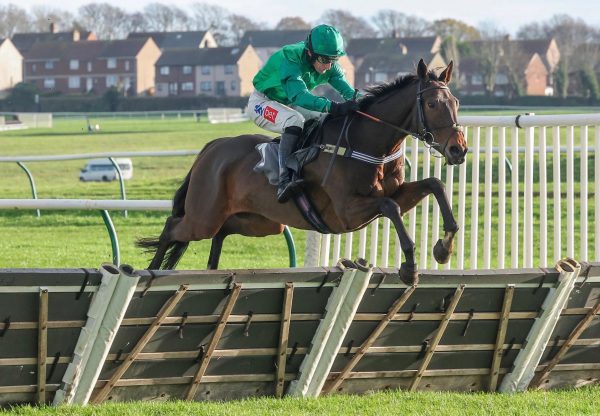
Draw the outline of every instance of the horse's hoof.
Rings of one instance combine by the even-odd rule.
[[[449,261],[451,252],[451,250],[446,249],[443,244],[441,239],[439,239],[435,245],[433,249],[433,254],[436,261],[440,264],[445,264]],[[452,247],[453,243],[452,245],[451,243],[451,249]]]
[[[410,264],[403,262],[399,271],[399,276],[403,283],[409,285],[417,285],[419,282],[419,276],[415,264]]]

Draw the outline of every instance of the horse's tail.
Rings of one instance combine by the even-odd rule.
[[[173,198],[172,215],[174,217],[183,217],[185,213],[185,201],[190,181],[192,170],[190,170],[187,175],[180,187],[176,191]]]

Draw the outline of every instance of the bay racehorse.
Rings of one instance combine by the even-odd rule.
[[[416,282],[418,277],[415,262],[415,244],[403,226],[402,216],[429,194],[434,195],[440,207],[445,235],[434,247],[434,258],[440,263],[448,262],[453,246],[453,238],[458,229],[442,182],[434,177],[412,182],[404,181],[404,156],[384,159],[391,155],[398,155],[403,141],[409,135],[421,140],[441,154],[450,165],[463,163],[468,149],[462,129],[457,122],[458,100],[451,94],[448,85],[452,72],[452,61],[438,76],[421,60],[417,66],[417,73],[400,77],[392,82],[370,88],[359,102],[360,110],[347,121],[343,117],[327,119],[323,127],[323,144],[336,144],[343,126],[347,126],[346,141],[355,153],[365,156],[368,161],[338,157],[325,184],[320,184],[332,157],[332,153],[321,153],[316,160],[303,167],[304,188],[327,227],[334,233],[345,233],[360,229],[381,216],[389,218],[395,227],[405,259],[399,271],[400,277],[407,282]],[[231,234],[258,237],[282,233],[285,224],[298,229],[312,229],[292,201],[282,204],[276,202],[276,186],[270,185],[264,175],[253,170],[260,158],[255,146],[273,139],[256,133],[234,137],[223,137],[210,142],[200,152],[182,185],[175,193],[172,212],[159,238],[141,238],[137,244],[154,255],[148,269],[174,268],[190,242],[211,238],[212,242],[208,263],[208,268],[217,269],[224,239]]]

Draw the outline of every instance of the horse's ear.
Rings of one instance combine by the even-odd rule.
[[[417,73],[419,78],[423,80],[426,79],[427,79],[427,75],[428,71],[427,65],[422,58],[421,58],[418,64],[417,69]]]
[[[452,73],[453,65],[453,61],[451,61],[448,65],[442,72],[439,76],[438,79],[446,84],[450,81]]]

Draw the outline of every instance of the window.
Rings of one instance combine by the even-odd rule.
[[[374,81],[376,83],[388,82],[387,81],[388,78],[386,73],[382,72],[376,72],[374,78],[375,78]]]
[[[505,85],[509,83],[508,78],[506,74],[497,74],[496,77],[496,84],[501,85]]]
[[[55,79],[53,78],[46,78],[45,80],[44,78],[43,84],[44,88],[49,89],[51,89],[55,87]]]
[[[130,61],[128,60],[126,61],[125,62],[125,70],[128,71],[130,70]]]
[[[69,62],[69,69],[72,70],[78,70],[79,68],[79,60],[75,59],[71,59]]]
[[[479,74],[473,74],[471,78],[471,84],[474,85],[481,85],[483,84],[483,80],[481,75]]]
[[[115,58],[108,58],[107,61],[107,69],[113,69],[117,67],[117,59]]]
[[[90,72],[92,71],[92,62],[88,62],[87,65],[87,71]]]
[[[192,66],[186,65],[182,67],[182,73],[187,75],[192,74]]]
[[[202,82],[201,83],[201,91],[211,91],[212,89],[212,82],[210,81],[204,81]]]
[[[184,91],[193,91],[193,83],[191,82],[185,82],[181,84],[181,90]]]
[[[161,66],[159,70],[160,74],[163,75],[169,75],[170,71],[168,66]]]
[[[233,65],[225,65],[224,69],[224,73],[227,74],[233,74],[234,72],[235,66]]]
[[[53,69],[54,67],[54,62],[52,61],[46,61],[44,65],[44,68],[47,69]]]
[[[35,73],[37,69],[37,64],[33,63],[31,67],[32,73]]]
[[[114,75],[110,75],[106,76],[106,87],[109,87],[116,86],[118,82],[118,77]]]
[[[177,89],[178,85],[177,83],[169,83],[169,94],[172,95],[177,95],[178,87]]]
[[[224,95],[225,93],[225,82],[223,81],[217,81],[216,84],[216,93],[220,95]]]
[[[230,87],[231,91],[236,91],[237,89],[237,81],[233,80],[232,80],[230,84]]]
[[[80,78],[78,77],[69,77],[68,80],[68,88],[73,89],[79,89],[80,87]]]
[[[201,68],[201,74],[204,75],[210,75],[211,73],[211,67],[209,66],[203,65]]]

